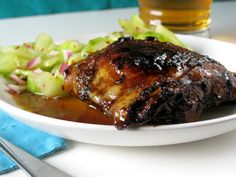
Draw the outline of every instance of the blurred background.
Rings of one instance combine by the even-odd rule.
[[[93,10],[101,10],[115,8],[136,7],[138,6],[138,0],[0,0],[0,19],[6,18],[10,18],[26,16],[38,15],[49,14],[61,13],[70,12],[84,11]],[[216,1],[230,1],[228,0],[213,0]]]

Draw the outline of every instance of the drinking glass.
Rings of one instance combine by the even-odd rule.
[[[151,25],[160,24],[160,23],[168,28],[173,31],[179,33],[186,33],[197,34],[205,36],[209,36],[209,27],[211,20],[210,16],[211,12],[211,8],[212,0],[139,0],[139,4],[140,16],[146,23]]]

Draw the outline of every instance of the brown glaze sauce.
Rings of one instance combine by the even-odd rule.
[[[47,99],[42,96],[40,96],[29,93],[25,92],[27,93],[17,94],[12,94],[12,96],[17,105],[18,105],[25,110],[38,114],[54,118],[71,121],[83,123],[99,124],[108,125],[113,125],[113,119],[105,116],[101,111],[97,110],[91,106],[86,103],[81,101],[77,98],[73,97],[69,97],[53,99]]]

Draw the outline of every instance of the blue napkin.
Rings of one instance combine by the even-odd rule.
[[[45,157],[51,154],[60,149],[63,149],[65,146],[64,140],[60,138],[50,135],[49,135],[38,130],[34,129],[19,122],[13,119],[7,115],[7,114],[0,110],[0,137],[2,137],[6,139],[10,142],[23,149],[35,156],[41,158]],[[6,156],[1,152],[0,153],[0,174],[2,174],[10,171],[17,168],[17,166]]]

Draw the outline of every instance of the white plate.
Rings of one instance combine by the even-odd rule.
[[[4,91],[4,87],[3,80],[1,80],[0,89],[0,108],[8,113],[16,119],[46,132],[60,136],[69,139],[81,142],[105,145],[122,146],[152,146],[174,144],[189,142],[195,141],[208,138],[222,134],[230,131],[236,129],[236,104],[233,103],[221,106],[210,110],[202,115],[204,119],[211,119],[208,120],[190,123],[172,125],[158,126],[157,127],[149,126],[141,127],[137,129],[128,129],[119,131],[112,126],[104,125],[99,125],[79,123],[61,120],[56,119],[36,114],[20,109],[14,102],[9,94]],[[180,35],[178,36],[189,46],[196,51],[206,54],[222,63],[224,65],[230,70],[236,70],[235,53],[236,49],[236,45],[231,44],[214,40],[190,36]],[[83,41],[94,35],[89,36],[84,36],[78,39]]]

